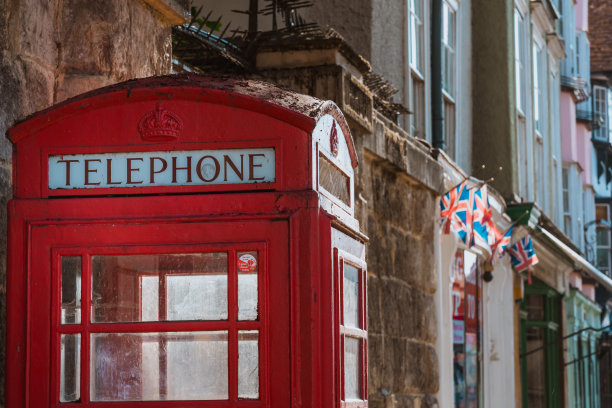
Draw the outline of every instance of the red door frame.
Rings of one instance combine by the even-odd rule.
[[[328,357],[334,354],[333,335],[327,322],[333,321],[331,257],[330,218],[318,208],[318,195],[314,192],[288,194],[278,193],[249,193],[238,196],[230,194],[194,196],[172,196],[30,200],[12,200],[9,206],[10,231],[9,236],[8,312],[7,363],[6,398],[7,408],[39,406],[30,404],[27,377],[38,365],[30,360],[30,346],[39,347],[41,342],[29,342],[37,336],[33,320],[32,293],[51,282],[31,281],[31,271],[34,266],[32,240],[35,229],[55,225],[65,228],[118,224],[133,225],[157,223],[212,222],[262,220],[287,220],[289,227],[289,241],[287,245],[289,256],[290,298],[290,378],[291,406],[311,406],[334,407],[335,391],[320,379],[329,377],[333,384],[334,359]]]

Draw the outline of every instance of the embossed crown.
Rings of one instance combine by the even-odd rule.
[[[183,128],[183,124],[182,121],[178,115],[162,107],[160,103],[157,103],[155,109],[143,115],[138,124],[138,130],[143,140],[154,141],[161,141],[174,140],[178,138],[182,132]]]

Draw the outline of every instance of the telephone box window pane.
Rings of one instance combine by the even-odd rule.
[[[81,320],[81,256],[73,256],[71,257],[61,257],[61,324],[80,324]]]
[[[345,400],[361,399],[360,390],[361,363],[360,353],[361,347],[361,340],[349,337],[345,337],[344,369],[345,390]]]
[[[228,260],[226,252],[213,253],[92,256],[92,323],[187,320],[226,320],[228,315],[227,280]]]
[[[91,335],[90,397],[92,401],[144,401],[167,400],[228,400],[228,331],[210,331],[204,332],[149,333],[96,333]]]
[[[348,206],[350,206],[350,178],[345,174],[320,152],[319,157],[319,185]]]
[[[343,299],[344,321],[344,326],[356,328],[360,328],[359,319],[360,316],[359,309],[360,302],[359,301],[360,284],[359,279],[359,269],[345,263],[343,266],[344,271],[343,284]]]
[[[258,254],[256,250],[249,252],[237,252],[238,284],[238,320],[257,320],[258,316]]]
[[[80,400],[80,334],[61,334],[60,357],[60,391],[59,402],[76,402]]]
[[[167,320],[171,321],[178,320],[227,320],[227,275],[175,275],[173,276],[167,276]]]
[[[238,331],[238,397],[246,399],[259,399],[259,332],[255,330],[253,331]]]

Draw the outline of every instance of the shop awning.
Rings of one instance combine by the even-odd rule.
[[[612,292],[612,279],[611,279],[596,268],[583,257],[568,246],[544,228],[537,226],[537,229],[543,233],[548,239],[578,265],[579,268],[585,272],[608,290]]]

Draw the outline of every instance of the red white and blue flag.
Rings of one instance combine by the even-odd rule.
[[[517,272],[521,272],[527,269],[531,266],[537,264],[539,261],[533,249],[531,237],[530,236],[526,236],[520,240],[513,245],[508,250],[511,256],[511,260],[514,267]]]
[[[496,244],[493,246],[492,251],[491,262],[496,258],[501,258],[504,254],[511,242],[511,237],[513,229],[513,225],[511,225],[499,240],[497,240]]]
[[[485,250],[490,251],[502,237],[497,228],[492,218],[492,212],[489,203],[487,186],[485,185],[474,193],[473,222],[473,226],[474,232],[472,245],[477,245]]]
[[[469,244],[472,242],[473,221],[473,190],[468,187],[465,181],[452,189],[443,196],[440,203],[441,209],[441,215],[443,219],[443,232],[447,235],[450,231],[451,227],[456,231],[464,243]]]

